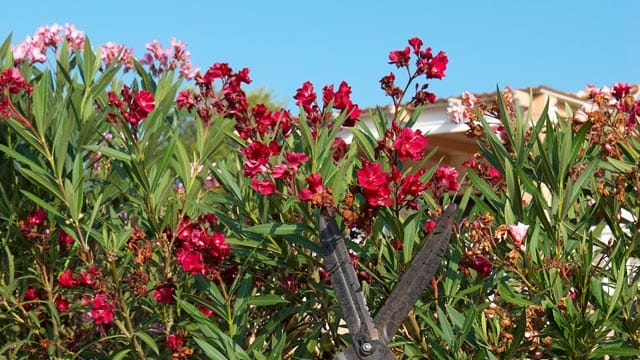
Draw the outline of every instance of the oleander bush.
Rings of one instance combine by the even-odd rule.
[[[398,358],[478,359],[507,358],[633,358],[640,355],[638,206],[640,102],[633,97],[638,88],[619,82],[610,89],[589,87],[590,101],[566,119],[545,112],[539,120],[523,113],[508,88],[497,93],[496,103],[484,103],[467,92],[452,113],[454,120],[466,122],[481,151],[458,169],[435,157],[427,135],[413,129],[422,108],[437,100],[428,89],[429,82],[444,78],[448,60],[444,52],[435,53],[418,38],[389,54],[389,62],[405,79],[398,87],[394,71],[380,79],[381,88],[391,99],[392,111],[362,110],[352,100],[348,82],[324,86],[320,93],[307,81],[295,93],[296,110],[252,103],[243,87],[251,82],[249,68],[236,71],[227,63],[215,63],[205,71],[192,67],[185,45],[173,38],[167,48],[153,40],[141,58],[121,44],[109,43],[96,47],[75,26],[45,26],[16,46],[8,36],[0,48],[0,307],[0,358],[120,359],[125,358],[305,359],[332,358],[351,342],[318,249],[318,220],[321,209],[333,209],[348,244],[350,255],[372,314],[381,306],[414,254],[427,239],[444,207],[455,201],[458,212],[449,250],[434,279],[389,345]]]

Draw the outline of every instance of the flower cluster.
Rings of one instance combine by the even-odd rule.
[[[14,118],[22,123],[26,126],[30,126],[30,124],[18,111],[13,104],[11,99],[11,95],[22,93],[29,95],[33,91],[33,87],[27,82],[19,70],[15,68],[8,68],[3,70],[0,76],[0,118],[4,117],[9,118]]]
[[[34,35],[28,36],[24,41],[13,48],[13,56],[16,66],[24,62],[37,63],[44,63],[47,59],[46,53],[49,48],[56,50],[63,41],[67,40],[70,51],[82,50],[84,45],[85,36],[83,32],[76,29],[74,25],[65,24],[64,26],[56,24],[50,26],[46,25],[37,29]]]
[[[605,149],[604,156],[620,159],[622,151],[618,145],[626,143],[626,139],[640,132],[640,100],[634,99],[634,94],[639,91],[638,86],[625,83],[619,81],[610,88],[606,87],[597,88],[591,85],[587,86],[586,91],[589,101],[575,112],[573,119],[574,127],[578,129],[589,120],[590,128],[588,138],[591,143],[600,145]]]
[[[448,58],[444,52],[440,51],[434,57],[431,47],[422,50],[423,41],[418,37],[414,37],[408,40],[410,46],[406,46],[404,49],[391,51],[389,55],[389,63],[396,65],[397,68],[404,68],[409,76],[409,80],[406,87],[403,89],[395,84],[396,75],[392,72],[388,75],[383,76],[380,81],[381,87],[385,92],[389,96],[393,99],[395,105],[399,104],[407,91],[409,84],[419,77],[423,75],[428,79],[441,79],[445,77],[445,72],[448,62]],[[411,101],[412,105],[419,106],[428,102],[433,104],[436,100],[436,96],[433,92],[426,91],[428,84],[426,83],[421,86],[416,82],[415,89],[415,94]],[[415,57],[415,70],[411,69],[411,63],[412,52]]]
[[[155,40],[146,45],[147,51],[140,60],[140,63],[149,67],[149,71],[155,76],[162,74],[175,69],[179,69],[181,77],[191,80],[197,77],[200,72],[200,68],[194,68],[190,60],[190,52],[186,50],[184,42],[172,38],[170,41],[171,46],[166,49]]]
[[[353,127],[360,116],[360,110],[358,106],[352,102],[350,96],[352,91],[350,86],[344,81],[341,82],[336,92],[334,89],[334,84],[324,86],[322,90],[322,99],[323,107],[321,109],[317,101],[317,95],[311,82],[307,81],[296,91],[294,98],[296,101],[296,105],[302,108],[309,123],[314,128],[330,120],[331,114],[327,112],[327,108],[332,107],[333,109],[345,112],[346,118],[342,125],[348,127]]]
[[[112,42],[108,42],[100,47],[101,60],[105,68],[109,66],[113,63],[119,64],[123,64],[125,73],[135,68],[134,61],[135,60],[132,48],[127,48],[126,46]]]
[[[183,270],[193,275],[200,274],[209,278],[217,281],[221,280],[221,268],[224,261],[230,252],[230,245],[226,243],[224,234],[214,231],[210,232],[210,228],[217,222],[217,218],[212,214],[200,216],[195,221],[187,217],[183,217],[180,222],[176,233],[175,252],[177,260]],[[156,290],[154,297],[168,300],[167,295],[173,287],[172,283],[163,286],[161,291]]]
[[[249,121],[249,117],[248,104],[246,94],[241,88],[242,84],[249,84],[251,81],[248,68],[244,68],[236,72],[226,63],[215,63],[206,71],[205,75],[195,74],[195,81],[199,91],[195,92],[191,90],[184,90],[179,93],[176,102],[178,109],[185,109],[190,112],[195,111],[201,120],[208,124],[213,119],[219,116],[237,119],[238,123],[237,127],[242,136],[244,124]],[[219,90],[216,92],[215,82],[219,80],[221,84]]]
[[[146,90],[135,91],[130,89],[127,85],[124,85],[120,93],[121,97],[118,97],[114,91],[108,91],[109,105],[117,109],[122,120],[130,125],[134,130],[137,129],[140,123],[147,118],[148,114],[155,108],[155,100],[153,94]],[[115,113],[108,113],[107,118],[116,124],[118,120],[118,115]]]
[[[331,190],[324,186],[322,177],[318,172],[305,176],[306,186],[299,186],[297,176],[301,165],[308,161],[308,157],[305,153],[294,151],[282,151],[285,141],[299,124],[300,119],[293,117],[287,110],[271,111],[264,105],[258,104],[251,109],[249,117],[237,119],[236,129],[242,138],[247,140],[247,145],[240,151],[245,159],[243,163],[243,174],[251,179],[251,187],[262,195],[271,195],[276,193],[278,182],[283,184],[289,194],[311,203],[315,206],[332,204]],[[317,134],[317,130],[322,126],[333,126],[331,114],[326,110],[330,108],[344,111],[346,118],[343,126],[353,126],[360,115],[359,107],[350,100],[351,89],[344,81],[336,92],[331,84],[323,88],[323,109],[318,106],[316,94],[310,82],[305,82],[294,98],[303,111],[306,120],[310,126],[314,138]],[[337,140],[334,143],[334,160],[338,161],[346,152],[347,146],[346,142]]]

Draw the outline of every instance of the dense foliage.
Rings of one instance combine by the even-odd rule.
[[[193,68],[183,43],[173,40],[169,49],[153,41],[144,56],[136,60],[131,49],[111,43],[96,48],[73,26],[42,28],[25,42],[12,47],[10,36],[0,48],[0,290],[0,358],[228,358],[233,359],[330,358],[351,342],[318,251],[318,216],[323,207],[336,212],[371,311],[375,314],[416,251],[427,239],[444,205],[458,203],[458,214],[450,249],[438,273],[390,345],[399,358],[573,358],[632,357],[640,355],[640,323],[638,298],[639,204],[640,103],[632,98],[636,88],[620,82],[610,89],[589,88],[590,102],[566,119],[524,115],[508,90],[498,94],[493,105],[465,93],[453,119],[467,122],[482,151],[465,163],[466,173],[434,158],[427,135],[411,128],[420,116],[420,107],[437,100],[427,89],[429,80],[444,78],[448,59],[444,52],[434,53],[415,37],[406,48],[390,52],[389,63],[406,74],[406,86],[397,86],[394,72],[381,78],[381,88],[392,100],[393,112],[375,110],[366,115],[352,100],[348,83],[323,86],[320,96],[308,81],[294,95],[297,111],[250,103],[242,86],[251,82],[247,67],[236,72],[226,63],[215,63],[205,72]],[[412,99],[406,100],[409,85],[416,85]],[[418,108],[407,117],[406,107]]]

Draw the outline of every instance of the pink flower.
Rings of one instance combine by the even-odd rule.
[[[69,49],[72,51],[79,50],[83,50],[84,43],[85,39],[85,33],[76,29],[75,25],[65,24],[64,29],[64,36],[67,41],[69,45]]]
[[[76,285],[76,281],[73,277],[72,273],[70,269],[66,269],[58,278],[58,284],[62,287],[72,287]]]
[[[104,324],[108,324],[112,322],[113,318],[113,306],[110,302],[106,301],[106,294],[97,294],[93,301],[92,308],[90,312],[91,317],[96,325]]]
[[[521,247],[526,236],[529,225],[526,225],[520,222],[516,223],[518,224],[513,224],[508,226],[509,232],[513,240],[516,247],[516,248],[520,248]]]
[[[258,192],[263,195],[270,195],[274,193],[275,191],[275,184],[273,181],[266,179],[261,180],[255,179],[251,182],[251,187]]]
[[[411,128],[402,128],[393,144],[393,148],[398,151],[398,154],[401,161],[408,159],[415,160],[421,159],[428,142],[426,136],[422,135],[420,130],[413,131]]]
[[[171,283],[166,283],[158,286],[154,291],[153,296],[156,301],[163,304],[175,304],[176,302],[174,296],[176,288],[175,284]]]
[[[101,59],[106,68],[114,62],[124,64],[124,72],[134,69],[134,63],[133,48],[126,48],[124,45],[111,42],[107,42],[106,44],[100,46]]]

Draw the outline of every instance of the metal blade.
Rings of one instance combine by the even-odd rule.
[[[450,204],[439,219],[428,240],[424,242],[422,247],[409,264],[405,272],[384,304],[375,317],[375,321],[381,341],[386,344],[391,339],[419,298],[438,268],[446,252],[452,232],[452,226],[456,213],[456,204]]]
[[[353,341],[352,346],[343,353],[337,355],[335,359],[374,359],[370,357],[376,353],[390,353],[389,349],[379,341],[376,327],[369,312],[363,295],[361,286],[351,262],[348,251],[333,215],[322,212],[319,223],[320,231],[320,249],[326,269],[329,273],[335,293]],[[394,359],[393,355],[389,357],[379,359]]]

